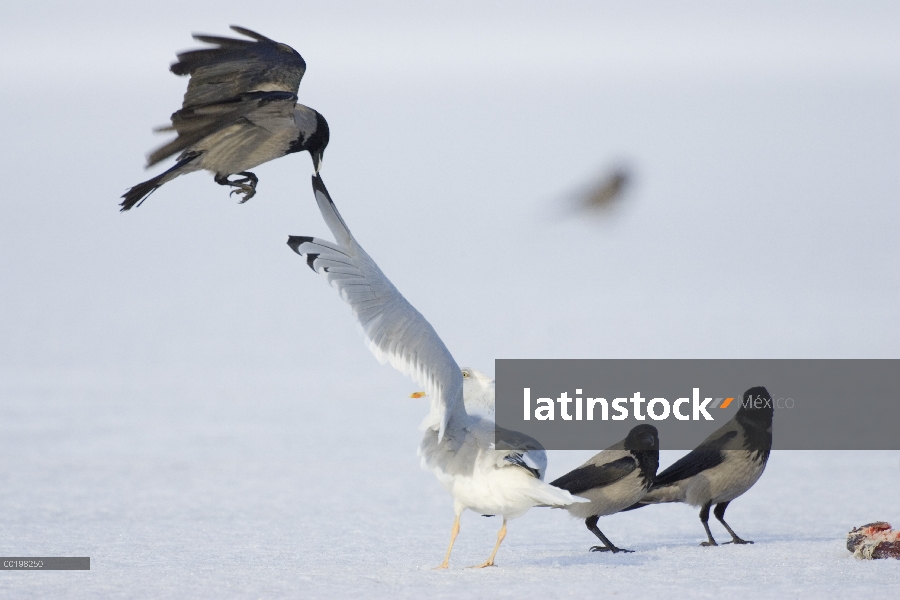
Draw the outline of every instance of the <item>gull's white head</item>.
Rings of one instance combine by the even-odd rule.
[[[494,380],[484,373],[468,367],[462,368],[464,402],[467,413],[493,418],[495,411],[495,385]]]

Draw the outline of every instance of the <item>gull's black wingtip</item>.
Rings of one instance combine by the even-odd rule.
[[[312,241],[314,238],[307,236],[289,236],[287,243],[292,250],[299,255],[300,254],[299,247],[303,243]]]
[[[314,192],[320,192],[330,199],[330,196],[325,186],[323,179],[319,173],[315,173],[312,177],[312,184]]]

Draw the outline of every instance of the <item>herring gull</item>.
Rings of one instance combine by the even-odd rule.
[[[369,348],[382,363],[387,362],[425,387],[430,401],[430,411],[422,423],[424,433],[418,452],[424,468],[431,470],[453,497],[455,514],[449,546],[439,569],[447,568],[460,523],[460,516],[467,509],[483,515],[501,515],[503,520],[493,551],[479,567],[492,566],[507,529],[507,521],[522,515],[535,505],[563,507],[582,500],[543,481],[547,461],[545,451],[535,439],[513,431],[507,437],[516,441],[516,450],[501,450],[494,447],[495,427],[493,419],[494,383],[490,377],[474,369],[460,368],[431,325],[399,292],[353,237],[330,197],[320,175],[312,177],[314,194],[322,216],[335,238],[335,243],[312,237],[291,236],[287,244],[305,259],[310,269],[324,276],[350,306],[363,331]]]

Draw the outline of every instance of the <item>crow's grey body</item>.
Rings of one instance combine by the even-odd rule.
[[[293,152],[310,151],[317,172],[330,137],[327,122],[318,112],[297,102],[297,92],[306,67],[304,60],[294,49],[249,30],[233,26],[234,30],[257,41],[250,41],[212,36],[195,35],[195,39],[217,45],[211,48],[182,52],[171,69],[175,74],[191,76],[181,109],[172,115],[172,124],[159,130],[177,132],[177,137],[148,156],[148,167],[180,152],[176,165],[163,173],[130,189],[123,197],[122,211],[138,205],[155,189],[181,175],[200,170],[213,171],[217,184],[233,186],[244,202],[255,194],[256,176],[247,170]],[[240,179],[227,179],[234,174],[243,175]]]
[[[732,536],[733,543],[750,543],[738,537],[724,520],[724,514],[728,504],[751,488],[763,473],[771,450],[773,409],[770,395],[764,387],[755,387],[745,392],[741,407],[735,417],[712,434],[694,450],[674,463],[657,476],[656,481],[645,497],[629,509],[657,503],[680,502],[702,507],[699,515],[709,539],[701,545],[710,546],[717,545],[708,526],[709,509],[716,504],[714,514]]]
[[[588,500],[590,502],[569,505],[565,508],[573,516],[585,519],[586,526],[603,542],[605,546],[592,546],[591,551],[610,551],[615,553],[623,550],[611,543],[597,527],[598,518],[619,512],[642,499],[653,484],[659,460],[659,442],[656,428],[649,425],[639,425],[631,430],[626,439],[599,453],[582,465],[550,483]]]

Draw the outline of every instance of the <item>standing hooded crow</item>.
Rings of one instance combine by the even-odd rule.
[[[708,524],[710,507],[715,504],[714,514],[731,535],[733,544],[753,543],[739,537],[724,520],[725,511],[730,502],[751,488],[764,471],[772,447],[772,423],[774,410],[771,396],[764,387],[754,387],[745,392],[740,409],[732,419],[712,434],[695,449],[659,474],[651,489],[644,498],[626,510],[657,503],[680,502],[702,507],[699,516],[708,537],[702,546],[718,546],[712,535]]]
[[[599,517],[617,513],[644,497],[653,484],[659,461],[659,441],[657,428],[644,424],[633,428],[624,440],[597,454],[581,466],[552,482],[551,485],[564,489],[575,495],[586,498],[590,501],[564,507],[575,517],[584,518],[586,527],[599,538],[604,545],[591,547],[590,551],[632,552],[615,546],[597,527]]]
[[[200,170],[214,172],[216,183],[236,188],[231,192],[242,196],[242,204],[254,196],[258,179],[249,169],[290,153],[308,151],[312,157],[315,173],[320,168],[324,151],[329,141],[329,125],[318,112],[297,102],[297,92],[306,68],[305,60],[294,49],[245,28],[232,26],[233,30],[256,41],[195,34],[194,38],[215,47],[181,52],[170,70],[177,75],[191,75],[181,109],[171,116],[171,126],[161,127],[158,131],[175,131],[178,137],[148,155],[148,167],[180,152],[176,164],[164,173],[132,187],[122,196],[121,211],[140,205],[157,188],[181,175]],[[242,177],[229,180],[234,173]]]

